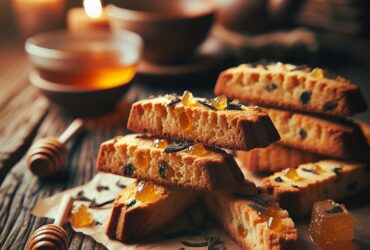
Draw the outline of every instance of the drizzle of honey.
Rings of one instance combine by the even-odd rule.
[[[191,121],[188,117],[185,112],[184,112],[180,114],[179,121],[181,128],[185,131],[191,131],[192,129],[192,125]]]
[[[136,65],[114,66],[109,67],[100,65],[98,68],[98,66],[89,68],[83,71],[82,70],[70,71],[59,71],[44,69],[39,69],[40,76],[46,80],[60,84],[66,84],[64,85],[74,86],[85,89],[102,89],[115,87],[120,85],[129,83],[132,80],[136,73]]]
[[[153,144],[155,148],[166,148],[169,144],[167,140],[165,139],[154,139]]]
[[[212,106],[218,110],[224,110],[227,106],[227,98],[223,95],[219,96],[218,96],[212,100]]]
[[[135,156],[135,166],[136,166],[141,169],[146,170],[149,166],[149,160],[147,155],[143,152],[138,152]]]
[[[209,154],[208,150],[206,149],[202,143],[197,143],[193,145],[188,148],[188,149],[192,155],[199,156],[204,156]]]
[[[243,238],[247,237],[248,233],[247,229],[241,224],[239,224],[237,229],[238,233],[239,236]]]
[[[196,100],[193,95],[190,91],[186,90],[187,91],[184,91],[182,98],[182,102],[184,106],[198,106],[199,104]]]
[[[294,181],[298,181],[302,179],[299,175],[296,169],[294,168],[289,168],[282,171],[283,175],[290,179]]]
[[[276,232],[281,232],[284,228],[283,223],[282,225],[282,220],[279,214],[280,210],[281,209],[277,206],[272,205],[265,208],[269,211],[269,215],[263,214],[265,213],[258,212],[259,215],[262,220],[262,221],[267,222],[268,226],[268,228]]]
[[[72,211],[71,217],[71,221],[72,225],[76,228],[79,228],[91,225],[93,222],[94,221],[91,215],[87,206],[83,204],[81,204]]]
[[[317,79],[323,79],[325,77],[325,73],[324,70],[323,70],[319,68],[316,68],[312,70],[310,74],[313,77]]]
[[[151,182],[144,182],[142,181],[138,184],[135,198],[139,201],[145,203],[149,203],[154,202],[160,199],[161,198],[161,194],[157,189],[157,187]]]

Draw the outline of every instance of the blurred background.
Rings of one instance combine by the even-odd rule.
[[[204,15],[204,19],[197,24],[187,24],[187,28],[168,31],[169,23],[166,28],[161,27],[149,17],[145,17],[147,30],[137,24],[128,23],[136,17],[128,12],[119,12],[126,9],[138,11],[152,11],[157,7],[150,3],[158,3],[158,1],[133,0],[121,1],[101,1],[104,16],[107,10],[106,6],[111,5],[107,19],[115,19],[92,25],[91,33],[101,29],[114,29],[118,27],[134,31],[144,37],[144,56],[138,67],[134,87],[141,89],[150,89],[151,93],[170,91],[181,92],[185,89],[190,89],[197,93],[198,89],[208,90],[211,95],[218,73],[228,67],[242,63],[268,61],[276,61],[322,67],[350,79],[360,85],[366,99],[370,101],[370,88],[368,82],[370,78],[370,45],[369,40],[370,27],[369,22],[370,2],[366,0],[193,0],[186,4],[177,1],[182,8],[165,7],[166,11],[156,14],[156,18],[163,20],[171,16],[179,17]],[[82,8],[82,1],[72,0],[0,0],[0,51],[6,51],[10,48],[23,49],[25,39],[32,35],[52,30],[64,29],[81,31],[85,18],[74,17],[87,15],[78,13],[72,17],[72,8]],[[215,7],[211,16],[206,16],[207,10],[195,2],[205,2]],[[362,120],[369,120],[368,116],[359,114]],[[160,34],[153,38],[148,35],[156,32]],[[3,52],[2,63],[7,64]],[[154,47],[162,42],[163,47]],[[157,37],[163,38],[158,42]],[[152,51],[148,47],[153,46]],[[154,53],[159,51],[159,55]]]

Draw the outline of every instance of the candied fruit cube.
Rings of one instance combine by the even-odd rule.
[[[212,100],[212,106],[218,110],[222,110],[226,109],[227,105],[228,105],[227,100],[227,98],[223,95],[219,96],[218,96]]]
[[[139,201],[145,203],[149,203],[157,201],[161,196],[161,194],[158,189],[157,191],[157,186],[151,182],[144,182],[142,181],[138,184],[135,198]]]
[[[288,168],[282,171],[283,175],[290,179],[294,181],[298,181],[302,179],[299,175],[296,169],[294,168]]]
[[[94,221],[91,215],[87,206],[83,204],[81,204],[73,209],[72,212],[71,217],[71,221],[72,225],[76,228],[79,228],[91,225],[93,222]]]
[[[154,139],[153,144],[155,148],[166,148],[169,144],[167,140],[165,139]]]
[[[186,90],[187,91],[184,91],[182,98],[182,102],[184,106],[195,106],[199,104],[196,101],[196,100],[193,95],[190,91]]]
[[[347,249],[350,245],[353,238],[353,220],[352,216],[348,211],[343,204],[336,203],[332,200],[324,200],[315,203],[313,207],[311,220],[309,228],[310,233],[312,238],[315,243],[324,249]]]
[[[325,73],[324,70],[323,70],[319,68],[316,68],[312,70],[310,74],[311,74],[311,76],[317,79],[323,79],[325,77]]]
[[[262,220],[263,221],[267,222],[268,228],[276,232],[282,232],[284,228],[283,224],[282,223],[281,217],[279,213],[280,213],[280,209],[278,206],[274,205],[272,205],[265,207],[269,213],[267,214],[259,211],[258,213]]]
[[[181,128],[185,131],[191,131],[192,129],[192,125],[191,121],[188,117],[186,113],[185,114],[184,112],[180,114],[179,121]]]
[[[138,152],[135,156],[135,165],[139,168],[146,170],[149,166],[149,160],[147,155],[143,152]]]
[[[202,143],[198,143],[193,145],[188,148],[191,154],[198,156],[204,156],[208,154],[208,152],[206,148],[204,147]]]

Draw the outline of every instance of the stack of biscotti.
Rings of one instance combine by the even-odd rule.
[[[346,117],[365,110],[366,105],[358,86],[346,79],[329,75],[325,70],[318,68],[311,69],[307,66],[297,66],[289,64],[274,63],[272,64],[246,64],[224,71],[220,75],[215,88],[215,95],[224,95],[228,98],[237,99],[244,103],[263,106],[273,121],[281,137],[280,141],[264,149],[258,149],[246,152],[237,153],[245,168],[254,172],[274,172],[285,168],[326,158],[362,161],[368,157],[366,140],[361,130],[357,124],[350,121]]]
[[[287,249],[297,244],[297,231],[287,212],[279,207],[271,196],[257,188],[251,183],[246,181],[233,156],[227,153],[222,149],[243,150],[266,147],[280,138],[268,114],[259,109],[229,102],[226,98],[217,97],[213,99],[197,98],[186,90],[182,96],[168,95],[140,101],[133,104],[130,112],[127,128],[138,133],[114,138],[101,145],[97,162],[97,170],[138,179],[135,183],[126,188],[116,199],[106,229],[107,235],[111,238],[124,241],[140,240],[157,231],[181,214],[197,200],[202,198],[210,213],[214,215],[231,235],[242,247],[261,249]],[[223,202],[222,207],[218,206],[215,201]]]
[[[314,202],[325,198],[342,199],[369,187],[370,181],[370,172],[366,164],[369,159],[369,146],[365,135],[369,134],[369,127],[365,124],[352,122],[346,117],[366,109],[366,104],[357,85],[346,79],[329,75],[325,70],[318,68],[311,69],[307,66],[296,66],[289,64],[276,63],[272,64],[247,64],[226,70],[220,75],[215,88],[215,94],[237,99],[244,103],[263,106],[273,121],[281,137],[280,141],[266,148],[247,151],[238,151],[237,156],[246,170],[256,172],[275,173],[262,181],[262,185],[291,215],[299,217],[309,214]]]

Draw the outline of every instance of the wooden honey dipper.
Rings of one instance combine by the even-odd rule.
[[[63,197],[56,216],[53,224],[47,224],[39,228],[32,234],[28,245],[28,249],[31,250],[51,249],[56,250],[68,250],[68,237],[65,231],[62,226],[70,213],[73,203],[73,198],[67,194],[63,196]]]
[[[57,138],[55,137],[50,137],[44,138],[39,140],[33,144],[28,152],[27,156],[27,160],[28,166],[32,173],[39,177],[46,177],[51,175],[55,173],[60,170],[67,158],[67,150],[65,145],[74,137],[83,130],[83,119],[75,119],[63,133],[62,135]]]

